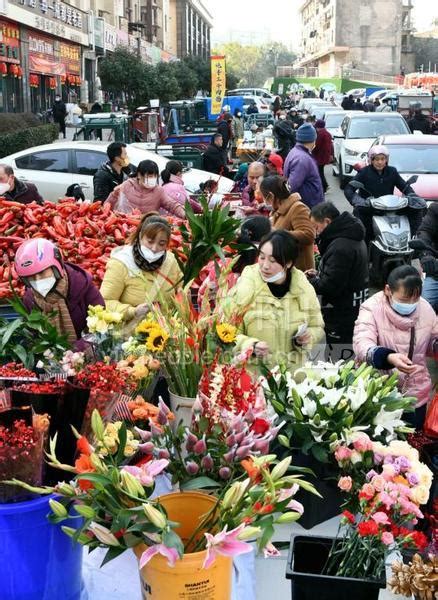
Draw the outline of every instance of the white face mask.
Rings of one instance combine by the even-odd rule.
[[[149,248],[147,246],[141,245],[141,252],[144,258],[149,262],[154,262],[160,259],[165,253],[165,251],[154,252]]]
[[[274,283],[284,278],[285,278],[286,274],[284,270],[282,270],[270,277],[266,278],[261,271],[261,276],[263,280],[267,283]]]
[[[2,195],[10,190],[10,185],[7,183],[0,183],[0,196],[4,196]]]
[[[49,277],[37,280],[30,281],[30,284],[35,291],[38,292],[41,296],[46,297],[47,295],[56,284],[56,279],[53,275]]]
[[[158,181],[156,177],[148,177],[148,178],[144,180],[143,184],[145,188],[151,189],[156,187],[157,185],[157,181]]]

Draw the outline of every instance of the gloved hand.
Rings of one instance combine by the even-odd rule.
[[[430,277],[434,277],[438,276],[438,260],[430,255],[425,255],[421,260],[421,265],[423,270],[426,275]]]
[[[370,205],[370,199],[368,198],[364,199],[359,194],[355,194],[352,199],[351,203],[353,207],[369,207]]]

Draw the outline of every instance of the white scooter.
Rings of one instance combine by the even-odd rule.
[[[370,279],[377,284],[383,284],[386,275],[394,268],[403,264],[410,264],[414,253],[409,243],[413,237],[408,217],[400,212],[407,208],[414,210],[425,210],[427,205],[425,200],[414,195],[400,196],[391,194],[375,198],[370,195],[365,199],[356,194],[353,205],[373,209],[372,224],[374,236],[369,245]],[[348,184],[359,190],[368,192],[361,182],[352,181]],[[413,176],[406,182],[406,187],[415,182],[419,177]]]

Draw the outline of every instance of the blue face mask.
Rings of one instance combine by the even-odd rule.
[[[410,304],[405,303],[401,303],[392,301],[391,306],[395,312],[396,312],[402,316],[408,316],[412,314],[416,309],[418,305],[418,302]]]

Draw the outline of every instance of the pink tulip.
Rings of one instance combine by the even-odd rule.
[[[160,460],[153,460],[147,463],[140,466],[126,466],[122,467],[122,471],[125,471],[129,473],[139,481],[143,485],[149,487],[153,485],[155,477],[163,471],[169,465],[169,460],[162,459]]]
[[[234,446],[236,442],[236,439],[234,434],[232,434],[228,436],[225,441],[226,441],[226,446],[230,448]]]
[[[215,560],[218,554],[232,557],[251,552],[253,547],[247,543],[239,541],[237,537],[245,527],[245,524],[241,524],[236,528],[228,532],[227,531],[227,526],[225,526],[224,530],[213,536],[212,534],[208,533],[204,534],[207,540],[206,553],[206,557],[203,564],[203,568],[208,568]]]
[[[170,412],[170,410],[160,396],[158,404],[158,408],[167,416]]]
[[[158,453],[158,458],[163,459],[168,459],[170,458],[170,454],[168,450],[166,449],[160,449]]]
[[[214,462],[210,454],[209,453],[201,459],[201,467],[206,470],[208,471],[212,469],[214,465]]]
[[[139,434],[141,439],[143,442],[147,442],[151,440],[152,436],[152,433],[149,431],[143,430],[137,427],[134,427],[134,430]]]
[[[177,550],[174,548],[170,548],[161,543],[149,547],[141,556],[139,562],[139,568],[142,569],[156,554],[160,554],[166,558],[170,567],[174,566],[176,561],[179,557]]]
[[[187,435],[186,440],[186,450],[190,453],[193,449],[198,440],[198,439],[193,433],[189,432]]]
[[[188,461],[186,464],[186,470],[189,475],[195,475],[198,473],[199,469],[199,468],[198,464],[193,461]]]
[[[144,442],[146,443],[139,444],[138,448],[143,452],[146,454],[152,454],[155,448],[154,444],[151,442]]]

